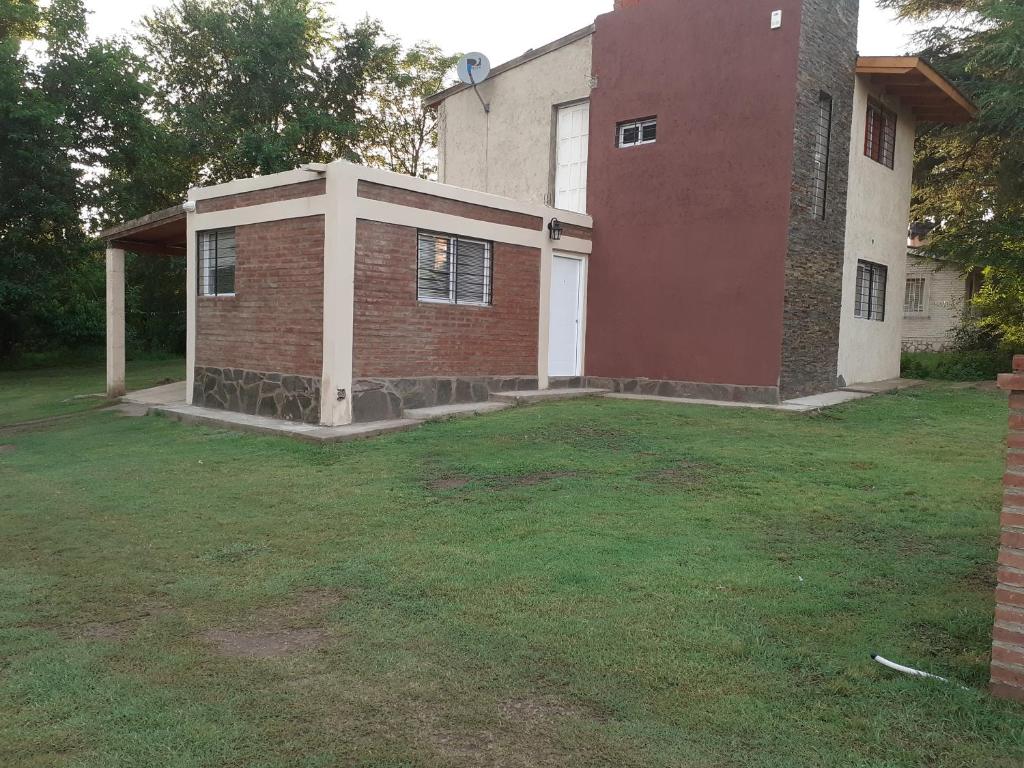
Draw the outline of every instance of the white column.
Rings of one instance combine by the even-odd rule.
[[[323,370],[321,382],[321,424],[327,426],[344,426],[352,423],[354,304],[356,230],[357,222],[355,213],[358,179],[356,167],[346,162],[335,162],[328,166],[327,178],[324,265],[323,346]]]
[[[117,248],[108,247],[106,251],[106,392],[109,399],[125,395],[125,281],[124,250]]]
[[[551,304],[551,289],[554,247],[548,235],[548,225],[551,218],[545,217],[543,224],[543,243],[541,247],[540,272],[540,289],[538,323],[538,388],[542,390],[549,390],[549,359]]]
[[[186,343],[186,403],[192,406],[193,402],[196,357],[197,327],[197,296],[198,274],[196,215],[192,212],[188,212],[186,219],[186,316],[187,320]]]

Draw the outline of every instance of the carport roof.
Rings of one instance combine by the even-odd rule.
[[[99,233],[100,238],[107,241],[108,247],[119,248],[138,253],[160,255],[186,255],[187,236],[186,211],[179,205],[138,218],[109,228]]]

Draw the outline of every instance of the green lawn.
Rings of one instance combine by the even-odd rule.
[[[79,365],[32,370],[0,370],[0,427],[25,421],[77,413],[105,405],[105,368],[94,365]],[[129,390],[141,389],[172,381],[183,380],[185,376],[184,361],[181,357],[159,360],[130,361],[126,368],[126,384]]]
[[[368,442],[325,448],[101,412],[0,440],[0,510],[0,766],[305,768],[435,766],[841,767],[954,766],[1018,767],[1024,764],[1024,708],[991,700],[987,683],[1006,403],[997,393],[933,387],[860,402],[819,416],[603,400],[557,403],[444,424]],[[870,662],[871,651],[959,680],[970,689],[901,677]]]

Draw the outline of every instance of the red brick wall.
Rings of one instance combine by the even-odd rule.
[[[470,204],[455,200],[360,180],[357,187],[358,197],[396,204],[403,206],[447,214],[504,225],[534,230],[541,230],[544,221],[539,217],[485,206]]]
[[[235,195],[231,195],[203,200],[197,202],[197,213],[207,213],[309,197],[320,196],[326,194],[326,179],[314,179],[313,180],[259,190]]]
[[[1014,373],[1000,376],[999,386],[1010,393],[1009,402],[1010,409],[1007,466],[1004,482],[1004,495],[1001,519],[1001,545],[998,558],[999,566],[993,639],[991,687],[995,695],[1024,702],[1024,355],[1014,358]]]
[[[536,374],[538,353],[540,250],[494,243],[492,307],[456,306],[418,302],[416,280],[417,229],[361,220],[357,224],[355,279],[354,378],[406,378],[440,376],[504,376]]]
[[[196,366],[243,369],[261,372],[320,377],[322,373],[323,326],[324,216],[313,216],[237,227],[236,295],[232,297],[198,297]]]

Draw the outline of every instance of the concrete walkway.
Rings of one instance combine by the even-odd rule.
[[[341,427],[327,427],[188,405],[185,401],[185,382],[180,382],[130,393],[122,398],[122,408],[126,408],[125,415],[143,415],[147,413],[159,413],[186,424],[199,424],[257,434],[276,435],[319,444],[345,442],[414,429],[427,422],[438,421],[489,414],[513,407],[544,402],[599,396],[624,400],[663,402],[676,404],[765,410],[802,413],[816,411],[873,396],[877,392],[865,391],[869,387],[881,393],[897,391],[920,383],[900,379],[787,401],[780,404],[759,404],[614,393],[604,389],[562,389],[492,393],[490,402],[458,404],[407,410],[403,419],[350,425]]]

